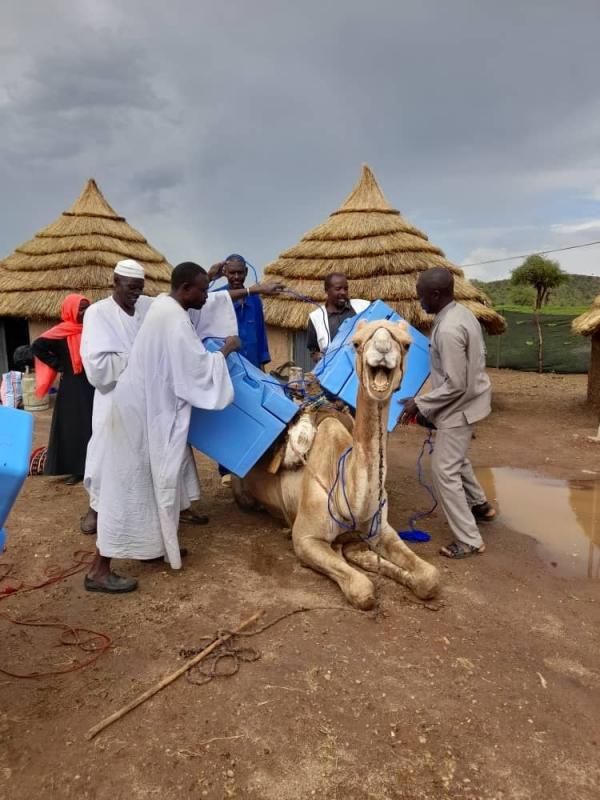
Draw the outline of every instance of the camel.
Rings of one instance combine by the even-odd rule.
[[[373,582],[352,563],[369,572],[377,572],[407,586],[421,599],[429,599],[436,594],[439,584],[439,571],[410,550],[387,521],[386,468],[387,421],[392,394],[398,389],[403,375],[404,359],[411,339],[405,322],[358,322],[353,338],[359,387],[353,433],[335,416],[326,417],[316,428],[306,414],[290,425],[286,452],[281,466],[275,474],[268,470],[273,455],[267,453],[243,479],[233,478],[232,487],[237,503],[246,510],[261,507],[290,526],[294,551],[302,563],[326,575],[336,582],[352,606],[365,610],[373,607],[376,599]]]

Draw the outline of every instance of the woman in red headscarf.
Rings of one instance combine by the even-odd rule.
[[[69,475],[65,483],[72,485],[83,480],[87,446],[91,435],[93,397],[94,389],[88,381],[81,360],[80,349],[83,317],[90,303],[86,296],[71,294],[64,299],[61,310],[61,322],[47,331],[31,344],[35,358],[36,394],[41,397],[47,393],[60,372],[61,377],[52,420],[45,473],[51,475]]]

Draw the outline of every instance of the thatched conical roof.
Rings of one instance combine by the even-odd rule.
[[[590,309],[574,319],[572,322],[572,328],[575,333],[587,336],[600,332],[600,294],[595,299]]]
[[[456,298],[472,310],[490,333],[502,333],[506,327],[503,318],[493,310],[487,297],[464,278],[463,272],[446,259],[442,250],[428,241],[427,236],[411,224],[396,210],[389,205],[369,167],[364,165],[360,180],[340,208],[331,214],[325,222],[304,235],[299,243],[282,254],[265,268],[265,277],[279,279],[293,290],[318,302],[324,302],[323,279],[332,272],[344,273],[349,281],[350,297],[372,300],[383,299],[410,323],[423,331],[431,325],[431,317],[424,313],[417,300],[416,282],[419,271],[438,266],[446,267],[454,273]],[[264,298],[265,320],[273,326],[295,329],[305,329],[312,305],[289,296]]]
[[[171,267],[160,253],[150,246],[144,237],[115,212],[106,201],[94,180],[90,179],[73,205],[55,221],[38,232],[33,239],[21,245],[9,256],[0,263],[0,315],[17,316],[32,319],[59,317],[61,304],[66,294],[74,291],[85,295],[93,302],[108,296],[112,289],[114,267],[119,260],[133,258],[144,266],[146,273],[145,294],[154,295],[169,289]]]

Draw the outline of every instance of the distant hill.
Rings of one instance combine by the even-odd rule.
[[[595,297],[600,294],[600,277],[573,274],[569,276],[569,281],[551,292],[548,305],[554,308],[582,308],[590,306]],[[515,303],[511,285],[509,279],[487,282],[473,280],[472,283],[486,293],[496,307],[507,306],[513,306]]]

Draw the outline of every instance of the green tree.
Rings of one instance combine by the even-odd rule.
[[[518,267],[511,274],[511,286],[530,286],[535,290],[534,319],[538,334],[538,372],[543,372],[543,339],[539,316],[539,312],[543,305],[548,302],[551,290],[559,286],[569,280],[569,276],[563,272],[558,262],[538,255],[531,255]]]
[[[512,304],[519,306],[527,306],[533,308],[535,303],[536,294],[532,287],[528,286],[524,286],[511,286],[510,291],[510,299]]]

